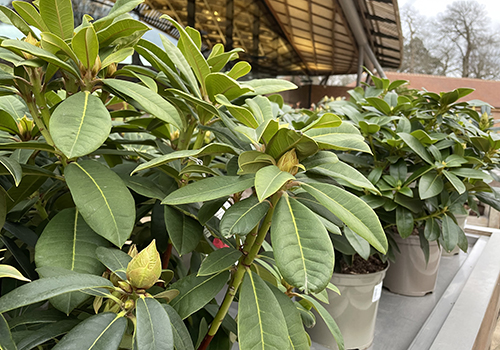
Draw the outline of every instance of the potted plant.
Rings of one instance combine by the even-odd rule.
[[[339,155],[340,159],[350,163],[368,177],[380,193],[355,191],[377,212],[392,243],[389,256],[394,262],[388,270],[384,285],[394,292],[409,295],[423,295],[434,290],[440,256],[440,246],[449,252],[458,245],[462,250],[467,251],[467,240],[463,231],[457,224],[455,214],[466,214],[464,203],[475,209],[474,196],[493,190],[484,182],[492,179],[483,169],[489,169],[496,163],[498,146],[495,135],[490,132],[491,122],[486,114],[482,116],[473,108],[477,103],[456,102],[460,98],[466,96],[472,89],[458,89],[451,92],[438,94],[425,91],[404,91],[401,87],[405,81],[391,81],[373,77],[376,86],[351,90],[351,101],[325,101],[322,107],[346,118],[359,127],[374,156],[345,152]]]
[[[333,184],[309,176],[304,169],[339,161],[328,149],[370,151],[357,129],[332,114],[324,113],[295,127],[281,119],[282,98],[268,94],[295,88],[292,83],[275,79],[237,81],[252,69],[247,62],[239,62],[223,74],[226,63],[237,58],[238,49],[226,53],[221,45],[215,45],[207,59],[202,55],[200,33],[165,17],[179,30],[180,40],[176,46],[163,37],[164,49],[140,38],[148,27],[125,14],[142,1],[117,1],[107,17],[95,20],[86,14],[80,27],[75,28],[70,0],[41,0],[34,5],[14,1],[16,12],[1,6],[2,15],[26,35],[23,40],[1,39],[0,57],[10,63],[0,65],[1,140],[0,213],[3,226],[0,237],[7,251],[5,262],[19,269],[31,282],[3,278],[0,299],[0,347],[10,349],[29,347],[64,349],[173,349],[230,349],[236,338],[241,349],[272,346],[279,348],[310,348],[302,322],[308,322],[313,306],[325,320],[340,349],[344,344],[334,320],[315,298],[328,287],[334,265],[334,248],[326,230],[334,225],[324,215],[334,215],[383,254],[387,249],[387,240],[376,214],[363,200]],[[153,68],[126,65],[119,69],[117,64],[136,50]],[[237,302],[239,316],[237,322],[227,312]],[[213,215],[226,204],[230,205],[221,220]],[[351,180],[374,187],[361,175]],[[225,290],[225,297],[221,305],[213,298]],[[299,310],[292,297],[303,300]],[[39,37],[29,25],[42,31]],[[271,244],[265,243],[270,230]],[[30,322],[30,330],[21,326]]]

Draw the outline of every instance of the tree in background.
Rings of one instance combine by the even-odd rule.
[[[403,7],[402,14],[403,29],[405,33],[404,60],[400,71],[404,72],[456,76],[484,79],[496,79],[500,77],[500,38],[493,30],[490,19],[484,6],[473,0],[467,1],[456,1],[447,7],[446,11],[440,14],[436,18],[428,20],[417,12],[412,6]]]

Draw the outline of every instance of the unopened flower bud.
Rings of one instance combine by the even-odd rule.
[[[126,273],[128,280],[133,287],[141,289],[147,289],[153,286],[158,280],[161,274],[162,269],[160,256],[156,248],[155,241],[154,239],[149,246],[144,249],[133,258],[128,265]]]
[[[135,244],[134,244],[130,246],[128,253],[128,255],[132,257],[133,259],[136,255],[137,257],[138,252],[137,248]]]
[[[133,290],[130,284],[124,281],[120,281],[122,280],[118,281],[118,285],[124,292],[128,293],[132,293]]]
[[[112,282],[114,286],[118,286],[118,282],[121,281],[120,277],[118,277],[115,273],[111,273],[111,275],[109,277],[110,281]]]
[[[135,303],[134,300],[130,299],[128,299],[124,304],[124,308],[125,310],[129,310],[135,307]]]
[[[291,149],[291,150],[282,155],[277,164],[278,168],[283,171],[289,173],[293,175],[296,175],[298,171],[300,163],[299,162],[295,149]]]

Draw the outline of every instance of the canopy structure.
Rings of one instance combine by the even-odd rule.
[[[240,57],[251,62],[255,72],[272,75],[307,75],[312,76],[357,73],[360,65],[367,65],[373,67],[383,75],[383,68],[398,68],[402,59],[402,35],[397,0],[147,0],[135,10],[143,21],[177,38],[179,32],[165,20],[158,18],[163,14],[167,14],[184,25],[189,25],[201,31],[204,47],[209,49],[218,42],[224,44],[227,50],[237,46],[246,50]]]

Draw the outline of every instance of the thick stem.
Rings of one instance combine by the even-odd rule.
[[[46,142],[52,146],[54,146],[54,143],[49,132],[48,131],[45,126],[45,124],[39,114],[38,109],[34,101],[26,101],[28,107],[35,123],[43,137],[45,138]]]
[[[177,150],[185,150],[189,148],[189,144],[193,133],[196,126],[196,121],[193,121],[188,127],[186,131],[180,131],[179,140],[177,146]]]
[[[207,334],[197,350],[205,350],[208,346],[210,342],[217,332],[231,305],[238,289],[240,286],[248,266],[250,266],[257,255],[271,225],[272,218],[276,204],[283,193],[279,192],[271,196],[271,207],[267,213],[257,235],[249,234],[245,241],[245,248],[248,249],[240,259],[237,269],[230,284],[223,302],[218,311]],[[247,245],[247,243],[252,243],[251,245]]]

